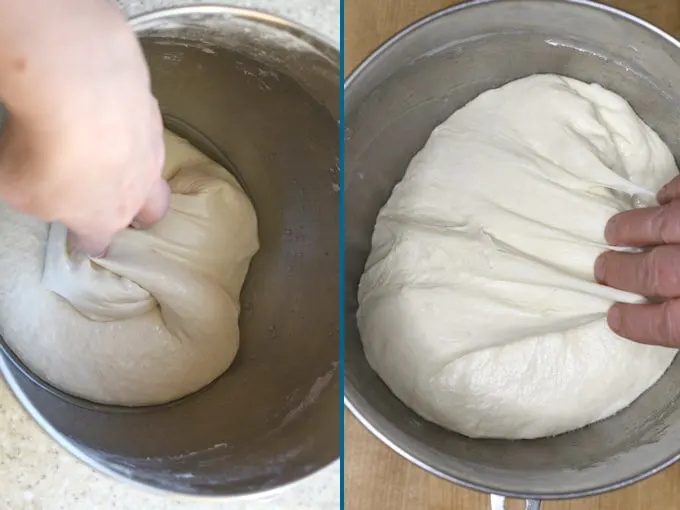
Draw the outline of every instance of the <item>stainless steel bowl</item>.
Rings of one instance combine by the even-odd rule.
[[[651,25],[615,9],[585,1],[536,0],[476,1],[444,10],[410,26],[381,47],[352,74],[345,84],[345,197],[346,201],[345,300],[345,402],[358,419],[386,444],[411,461],[436,475],[470,488],[505,496],[539,500],[586,496],[616,489],[650,476],[680,458],[680,358],[676,360],[661,380],[624,411],[599,423],[552,438],[518,441],[468,439],[427,422],[402,404],[371,369],[364,356],[355,317],[357,288],[369,250],[371,235],[378,212],[405,171],[412,156],[422,147],[433,128],[457,109],[485,90],[534,73],[557,73],[603,85],[628,99],[640,116],[660,134],[676,155],[680,155],[680,47],[677,41]]]
[[[234,172],[241,181],[257,209],[261,248],[252,263],[242,295],[241,349],[228,372],[205,390],[171,405],[132,410],[93,404],[66,396],[33,375],[4,344],[0,369],[21,403],[61,445],[90,465],[110,475],[162,491],[206,498],[222,498],[259,494],[286,486],[331,463],[339,457],[339,243],[338,176],[339,54],[334,46],[309,30],[264,13],[221,6],[182,7],[156,12],[131,20],[142,41],[152,73],[153,86],[169,128],[186,137]]]

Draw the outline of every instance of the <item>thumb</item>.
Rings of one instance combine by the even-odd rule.
[[[170,198],[170,189],[166,181],[160,177],[151,187],[144,203],[133,221],[133,226],[136,228],[146,229],[151,227],[163,218],[169,208]]]

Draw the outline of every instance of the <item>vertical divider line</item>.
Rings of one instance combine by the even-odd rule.
[[[338,309],[339,317],[340,352],[340,394],[339,398],[340,444],[339,458],[340,462],[340,508],[345,509],[345,493],[344,489],[345,479],[344,473],[345,467],[344,453],[345,449],[344,440],[345,434],[344,405],[345,327],[345,217],[345,183],[344,104],[345,58],[344,19],[344,0],[340,0],[339,18],[340,30],[340,66],[339,77],[340,83],[339,92],[340,96],[339,121],[339,188],[339,265],[339,305]]]

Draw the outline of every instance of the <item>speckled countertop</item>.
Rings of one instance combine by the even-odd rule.
[[[265,501],[236,504],[214,504],[181,502],[149,494],[108,479],[85,466],[65,452],[39,428],[15,400],[7,386],[0,379],[0,510],[223,510],[330,510],[340,507],[339,467],[337,463],[306,479],[276,497]],[[340,0],[233,0],[225,3],[262,9],[314,28],[339,44],[339,20]],[[120,0],[128,15],[132,16],[159,7],[202,2],[186,0]],[[210,0],[214,4],[220,0]]]

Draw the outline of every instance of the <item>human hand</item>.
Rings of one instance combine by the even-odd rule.
[[[602,254],[596,261],[595,276],[598,282],[619,289],[658,299],[658,302],[647,304],[615,304],[608,313],[609,326],[619,335],[641,343],[680,347],[680,176],[674,179],[658,193],[659,206],[628,211],[615,215],[607,224],[605,235],[607,242],[614,246],[625,246],[645,248],[641,253],[628,253],[609,251]]]
[[[0,142],[0,194],[11,207],[46,221],[60,221],[70,230],[70,247],[95,256],[102,256],[116,232],[132,223],[143,228],[152,225],[166,213],[169,201],[169,188],[161,176],[164,161],[163,128],[159,107],[151,92],[148,70],[137,40],[119,11],[106,0],[39,0],[23,3],[17,0],[9,8],[14,24],[32,27],[26,34],[8,29],[0,37],[0,75],[0,93],[11,115]]]

